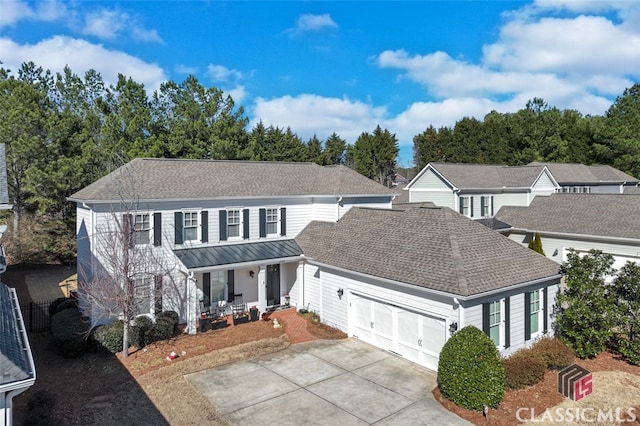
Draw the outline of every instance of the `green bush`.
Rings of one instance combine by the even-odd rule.
[[[102,326],[96,328],[94,334],[96,340],[99,344],[98,349],[104,350],[112,353],[116,353],[122,351],[123,344],[124,322],[121,320],[114,320],[111,324]]]
[[[490,338],[478,328],[468,325],[456,333],[445,343],[440,354],[437,377],[437,382],[443,396],[462,407],[474,410],[483,410],[484,406],[497,407],[504,397],[505,381],[505,373],[498,350]]]
[[[57,309],[58,305],[67,300],[69,300],[68,299],[64,297],[60,297],[50,303],[48,310],[49,310],[49,318],[51,318],[58,312]]]
[[[544,360],[547,369],[554,370],[560,370],[572,364],[575,359],[575,355],[571,348],[566,345],[563,341],[555,337],[543,337],[532,345],[531,349],[536,353]]]
[[[156,340],[167,340],[171,338],[175,335],[175,324],[171,318],[161,317],[156,320],[155,326],[156,334]]]
[[[51,330],[53,338],[53,342],[57,349],[64,357],[73,358],[81,356],[84,352],[86,348],[86,339],[88,332],[88,325],[82,318],[78,310],[66,309],[55,314],[51,319]]]
[[[623,358],[631,364],[640,365],[640,341],[631,341],[626,338],[619,338],[617,342],[618,346],[618,351]]]
[[[155,340],[155,327],[153,321],[148,317],[143,315],[135,318],[134,324],[131,328],[129,335],[129,344],[139,349],[144,347]]]
[[[505,385],[511,389],[520,389],[537,384],[543,380],[546,370],[546,362],[535,350],[528,349],[521,349],[502,361],[505,373]]]
[[[173,311],[164,311],[157,317],[159,318],[163,318],[171,320],[171,321],[174,326],[174,333],[178,331],[179,319],[179,315],[177,312]]]

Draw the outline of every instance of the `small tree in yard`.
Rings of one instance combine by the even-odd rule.
[[[557,310],[556,325],[561,339],[571,347],[580,358],[589,358],[597,355],[604,350],[613,337],[613,328],[616,323],[617,316],[614,304],[614,292],[612,286],[607,283],[607,279],[611,277],[614,272],[613,267],[613,257],[598,250],[591,250],[586,254],[581,256],[573,250],[568,253],[567,261],[562,265],[565,285],[557,296]]]
[[[619,271],[613,283],[613,289],[615,293],[615,302],[617,309],[618,319],[617,323],[619,327],[617,339],[618,347],[619,352],[630,362],[634,364],[640,364],[640,264],[631,262],[627,262]]]
[[[115,318],[123,319],[123,358],[128,357],[129,335],[132,320],[139,314],[150,313],[155,301],[163,296],[155,287],[159,279],[170,280],[173,275],[173,267],[166,265],[162,254],[150,241],[149,228],[138,222],[151,218],[134,214],[139,208],[135,190],[136,186],[131,177],[127,173],[124,166],[120,174],[114,176],[120,189],[119,201],[100,223],[94,236],[94,255],[91,276],[83,276],[80,281],[81,309],[92,314],[94,321],[101,322]]]
[[[544,256],[545,254],[544,252],[541,238],[540,233],[536,232],[532,238],[529,242],[528,247],[529,248]]]

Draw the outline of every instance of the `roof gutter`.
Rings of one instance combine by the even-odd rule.
[[[550,231],[535,230],[524,228],[513,227],[497,230],[499,232],[507,232],[532,233],[538,232],[543,236],[559,237],[561,238],[586,240],[598,242],[611,242],[622,243],[632,245],[640,245],[640,238],[630,238],[618,237],[602,236],[587,234],[566,233]]]

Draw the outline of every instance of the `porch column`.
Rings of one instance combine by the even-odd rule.
[[[258,281],[258,308],[261,313],[265,313],[267,306],[267,292],[266,273],[266,269],[264,265],[259,267],[257,283]]]
[[[198,313],[197,296],[197,284],[192,272],[188,274],[185,278],[186,289],[186,293],[187,297],[186,302],[187,323],[186,332],[189,334],[196,334],[197,327],[196,326],[196,322]]]
[[[294,302],[298,310],[299,309],[304,308],[305,293],[304,278],[304,262],[300,261],[296,269],[297,293],[291,296],[294,298]]]

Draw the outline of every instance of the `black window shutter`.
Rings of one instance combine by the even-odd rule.
[[[201,233],[201,242],[208,242],[208,211],[204,209],[201,213],[201,220],[202,224]]]
[[[490,304],[488,303],[483,303],[482,308],[482,324],[483,330],[487,336],[490,336]]]
[[[460,196],[459,199],[459,213],[463,214],[464,210],[464,198]]]
[[[505,322],[504,333],[505,331],[504,347],[506,348],[510,347],[510,299],[511,298],[507,297],[504,304],[505,306],[504,320]]]
[[[281,231],[281,233],[280,231],[281,236],[286,236],[286,208],[282,207],[280,210]]]
[[[547,333],[548,329],[547,304],[547,288],[546,286],[543,290],[542,310],[543,314],[543,333]]]
[[[486,209],[485,200],[486,198],[483,196],[481,196],[481,216],[485,216],[487,213]]]
[[[232,269],[227,271],[227,291],[228,289],[227,300],[229,302],[233,302],[234,300],[235,289],[234,270]]]
[[[154,220],[154,225],[153,223],[154,231],[154,246],[161,246],[162,244],[162,213],[158,212],[157,212],[153,214]]]
[[[183,244],[183,225],[184,227],[183,221],[183,217],[182,212],[175,212],[174,216],[175,238],[175,244]]]
[[[134,243],[133,232],[134,234],[134,222],[133,215],[129,214],[123,214],[122,221],[122,230],[123,246],[126,245],[133,247]]]
[[[155,292],[154,296],[155,302],[155,314],[158,315],[163,311],[163,275],[155,275]]]
[[[227,239],[227,211],[225,210],[219,210],[219,237],[220,241],[226,241]]]
[[[525,341],[531,340],[531,293],[527,291],[524,295],[524,313],[525,319],[524,323],[525,331]]]
[[[243,212],[243,238],[245,239],[249,239],[250,237],[250,210],[248,209],[244,209]]]
[[[259,237],[261,238],[266,237],[266,209],[262,208],[260,209],[259,210]]]
[[[491,207],[490,205],[491,211],[491,216],[494,216],[494,196],[492,196],[490,197]]]
[[[470,203],[470,217],[472,217],[474,216],[473,207],[474,209],[473,202],[474,197],[472,196],[469,197]]]
[[[203,273],[203,291],[205,303],[208,302],[210,307],[211,303],[211,299],[210,301],[211,293],[211,274],[207,272],[208,273]]]

